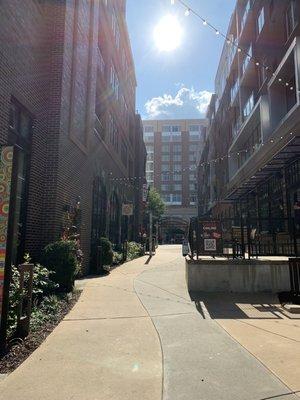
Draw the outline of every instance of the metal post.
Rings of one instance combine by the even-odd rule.
[[[149,225],[150,223],[149,232],[149,254],[151,258],[153,254],[152,244],[153,228],[153,216],[152,211],[150,211],[149,216]]]

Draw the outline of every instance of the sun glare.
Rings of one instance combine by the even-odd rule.
[[[157,25],[154,30],[154,37],[155,43],[157,47],[160,51],[164,51],[169,52],[176,49],[180,46],[182,40],[183,32],[182,28],[176,16],[171,15],[167,15],[161,19]]]

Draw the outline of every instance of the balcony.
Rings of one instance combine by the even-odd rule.
[[[272,130],[283,129],[291,129],[300,120],[298,115],[300,110],[299,87],[300,83],[299,79],[300,75],[300,38],[296,37],[287,52],[283,58],[268,86],[270,102]]]
[[[246,119],[242,123],[241,117],[233,128],[233,140],[231,145],[228,152],[235,152],[244,147],[244,144],[248,139],[256,127],[260,124],[261,134],[261,141],[269,134],[270,130],[270,116],[269,107],[268,96],[262,96],[257,102],[254,106],[252,110]]]

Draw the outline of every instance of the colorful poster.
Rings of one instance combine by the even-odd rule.
[[[1,326],[1,320],[2,306],[4,286],[5,262],[6,258],[7,238],[7,234],[9,214],[10,197],[11,187],[12,172],[13,158],[13,147],[1,147],[0,172],[0,328]]]

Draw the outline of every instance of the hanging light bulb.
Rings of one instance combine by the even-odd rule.
[[[190,14],[190,10],[188,7],[185,11],[185,16],[189,16]]]
[[[207,26],[207,21],[205,19],[203,22],[204,27],[205,26]]]
[[[221,33],[217,30],[215,31],[216,35],[219,35]]]

